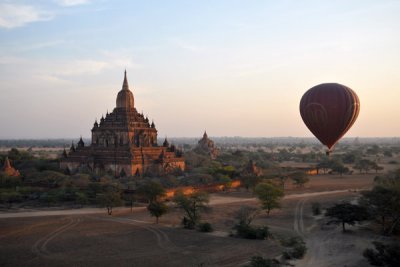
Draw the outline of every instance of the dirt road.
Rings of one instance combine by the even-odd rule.
[[[79,209],[57,210],[34,210],[28,211],[10,212],[6,212],[0,213],[0,219],[5,218],[13,218],[34,217],[50,216],[71,215],[79,215],[92,214],[105,213],[104,209],[98,208],[81,208],[83,209]],[[129,208],[117,208],[114,210],[118,210],[127,209]],[[142,207],[136,207],[133,209],[145,209]]]
[[[33,210],[29,211],[9,212],[0,212],[0,218],[13,218],[34,217],[49,216],[72,215],[99,214],[106,211],[101,208],[82,208],[80,209],[54,210]],[[211,195],[209,205],[217,205],[235,203],[240,203],[252,201],[256,201],[256,198],[244,198],[228,196]],[[285,196],[284,199],[288,199],[309,197],[326,195],[346,192],[349,190],[335,190],[333,191],[328,191],[307,193],[293,194]],[[130,208],[121,207],[117,208],[113,208],[115,212],[124,212],[130,210]],[[133,210],[144,210],[146,207],[134,207]]]
[[[348,233],[342,233],[340,226],[330,225],[331,226],[322,225],[314,219],[311,224],[306,227],[304,223],[305,216],[311,218],[311,210],[307,203],[313,201],[324,202],[323,196],[327,197],[327,193],[323,195],[319,195],[318,199],[312,199],[309,197],[305,197],[298,200],[294,213],[294,231],[306,241],[307,249],[307,253],[303,259],[295,262],[295,267],[333,267],[344,266],[349,267],[370,266],[362,256],[362,251],[370,245],[374,235],[358,226],[351,227],[347,225]]]

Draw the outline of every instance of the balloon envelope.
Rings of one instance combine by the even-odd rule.
[[[302,119],[311,132],[320,140],[322,144],[326,145],[330,151],[340,138],[349,130],[356,120],[360,110],[360,105],[359,98],[353,90],[343,85],[335,83],[325,83],[313,87],[304,94],[300,102],[300,111]]]

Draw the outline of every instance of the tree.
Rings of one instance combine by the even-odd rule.
[[[208,209],[207,203],[209,202],[209,195],[205,192],[197,191],[199,192],[194,192],[188,195],[184,195],[183,192],[177,192],[172,201],[177,205],[177,207],[183,210],[184,212],[183,224],[185,228],[194,229],[196,225],[200,220],[200,213]]]
[[[234,166],[229,165],[218,169],[217,172],[223,174],[223,175],[227,175],[231,178],[238,174]]]
[[[160,217],[167,212],[168,208],[166,204],[159,199],[164,196],[165,196],[166,192],[162,185],[159,183],[153,181],[149,181],[144,184],[138,187],[138,193],[145,197],[149,203],[147,207],[148,211],[149,211],[151,216],[156,217],[156,222],[158,225],[159,217]]]
[[[400,188],[395,186],[395,183],[390,186],[390,182],[386,180],[379,182],[382,183],[377,185],[371,190],[362,192],[362,197],[360,201],[364,206],[368,208],[370,212],[372,217],[382,226],[381,230],[382,234],[388,235],[392,234],[396,226],[400,224]]]
[[[279,177],[280,185],[281,185],[283,190],[285,189],[285,185],[287,180],[288,180],[288,176],[286,175],[284,175],[280,174]]]
[[[342,157],[342,159],[343,163],[350,164],[352,164],[356,162],[360,158],[361,154],[359,151],[352,151],[350,152],[346,152]]]
[[[218,182],[222,184],[223,185],[223,189],[224,191],[228,189],[232,186],[232,179],[227,175],[222,175],[218,177]]]
[[[303,187],[305,183],[306,183],[310,180],[307,174],[303,172],[295,172],[291,174],[290,177],[293,181],[294,184],[298,187]]]
[[[0,188],[13,188],[14,190],[18,187],[22,185],[21,177],[8,176],[7,174],[3,173],[0,170]]]
[[[257,208],[248,206],[241,206],[239,210],[236,212],[235,217],[238,221],[233,227],[236,231],[236,236],[243,238],[250,239],[267,239],[270,235],[269,228],[265,226],[261,227],[254,227],[249,225],[257,215],[259,211]]]
[[[268,215],[272,209],[279,208],[280,208],[280,204],[279,201],[284,195],[283,189],[280,187],[273,184],[269,182],[265,182],[261,183],[256,186],[254,191],[257,196],[260,200],[262,204],[263,209],[265,209]]]
[[[380,151],[380,147],[378,145],[374,144],[374,145],[371,146],[373,147],[368,148],[366,152],[368,154],[373,155],[377,155]]]
[[[48,191],[50,192],[45,192],[40,195],[39,200],[45,202],[50,208],[50,205],[56,203],[58,199],[56,192],[52,191]]]
[[[92,199],[96,199],[98,194],[102,192],[102,187],[100,183],[98,182],[91,182],[88,184],[87,193],[88,197]]]
[[[339,173],[341,177],[344,173],[348,173],[349,172],[349,168],[344,166],[345,165],[337,165],[333,167],[332,170],[333,171]]]
[[[149,203],[153,202],[159,199],[160,197],[165,196],[165,190],[161,184],[153,181],[149,181],[139,186],[137,189],[138,194],[142,195]]]
[[[256,185],[260,182],[261,178],[255,175],[245,174],[247,175],[242,175],[240,178],[241,185],[247,189],[245,190],[254,189]]]
[[[328,157],[324,157],[317,165],[316,167],[319,173],[319,169],[322,169],[324,174],[326,174],[326,173],[330,167],[331,165],[331,163]]]
[[[10,152],[9,150],[8,152],[8,156],[10,160],[15,161],[24,161],[33,159],[33,157],[29,152],[25,151],[21,151],[15,148],[11,148]]]
[[[371,168],[375,170],[376,173],[379,173],[377,172],[384,169],[384,168],[376,163],[377,162],[373,162],[371,165]]]
[[[340,175],[341,176],[342,176],[344,172],[345,173],[349,172],[349,168],[345,167],[343,163],[339,161],[334,161],[332,164],[331,168],[333,172],[339,173]]]
[[[238,224],[245,225],[250,225],[250,224],[257,215],[259,213],[259,209],[249,206],[241,206],[237,212],[236,213],[234,218],[238,220]]]
[[[88,199],[85,193],[81,192],[75,192],[75,202],[79,204],[82,208],[82,204],[83,205],[88,203]]]
[[[387,157],[393,157],[393,154],[391,150],[385,150],[383,153],[384,156]]]
[[[150,203],[147,207],[148,211],[150,212],[151,216],[156,217],[156,222],[158,225],[159,217],[160,217],[165,214],[168,210],[168,206],[163,202],[159,201],[152,201],[154,202],[150,202]]]
[[[72,185],[80,189],[87,189],[89,186],[91,179],[90,175],[86,174],[79,173],[70,177],[69,181],[71,184]]]
[[[22,197],[20,193],[12,190],[8,190],[6,191],[1,191],[0,194],[0,203],[5,204],[8,210],[9,209],[10,209],[13,203],[20,202]]]
[[[363,171],[365,171],[365,173],[369,173],[367,172],[376,165],[376,163],[367,159],[362,159],[358,161],[357,161],[355,165],[354,166],[355,169],[359,170],[360,174]]]
[[[396,169],[398,170],[391,171],[387,173],[387,174],[383,176],[379,176],[375,177],[375,181],[377,185],[385,186],[386,187],[393,188],[397,190],[400,190],[400,169]]]
[[[369,215],[366,209],[362,206],[356,205],[350,203],[344,202],[346,203],[340,203],[333,206],[327,209],[325,216],[332,217],[328,224],[334,223],[335,224],[342,224],[342,229],[345,233],[345,224],[355,225],[356,222],[360,223],[365,220],[369,219]]]
[[[400,266],[400,243],[384,244],[380,242],[374,241],[373,244],[376,250],[369,248],[363,251],[363,256],[368,260],[371,265],[377,266],[396,267]]]
[[[49,171],[35,172],[33,171],[28,174],[24,182],[28,182],[32,184],[32,185],[50,188],[53,188],[62,186],[65,181],[65,180],[69,178],[69,176],[63,174],[58,172],[53,171]]]
[[[99,194],[97,198],[98,203],[102,206],[107,208],[107,212],[109,216],[110,214],[111,216],[113,208],[122,204],[122,201],[121,196],[119,192],[109,191],[102,194]]]

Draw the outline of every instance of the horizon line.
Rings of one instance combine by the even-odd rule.
[[[268,136],[270,137],[262,136],[258,136],[254,137],[248,136],[217,136],[207,135],[211,138],[234,138],[257,139],[278,139],[282,138],[305,139],[315,139],[316,141],[320,141],[316,137],[308,136]],[[42,137],[34,138],[30,137],[16,138],[0,138],[0,141],[7,140],[64,140],[79,139],[81,136],[77,137]],[[350,139],[357,139],[355,138],[364,139],[395,139],[400,138],[400,136],[350,136],[348,137],[344,137],[339,140]],[[167,137],[167,139],[174,139],[197,138],[202,138],[202,134],[198,136],[175,136]],[[91,139],[91,137],[86,137],[82,136],[83,139]],[[163,139],[165,137],[156,137],[159,139]]]

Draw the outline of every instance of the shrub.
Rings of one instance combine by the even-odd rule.
[[[15,203],[21,202],[22,198],[21,194],[18,192],[12,190],[4,191],[4,190],[0,192],[0,203],[5,205],[9,210],[14,202]]]
[[[210,223],[206,222],[202,223],[201,222],[198,226],[198,231],[203,232],[212,232],[213,230],[212,225]]]
[[[253,256],[250,261],[250,265],[246,265],[246,267],[271,267],[276,266],[271,259],[266,259],[260,256]]]
[[[368,261],[371,265],[378,266],[382,266],[393,267],[400,266],[400,243],[384,244],[380,242],[374,241],[373,244],[375,248],[373,249],[369,248],[363,251],[363,255]]]
[[[316,202],[313,202],[311,207],[312,209],[313,216],[314,215],[320,215],[321,213],[321,207],[320,203]]]
[[[183,227],[187,229],[194,229],[195,227],[195,223],[191,220],[189,219],[185,216],[184,216],[181,223],[182,223]]]
[[[307,248],[304,241],[299,237],[293,237],[287,240],[282,240],[282,245],[286,247],[285,251],[283,253],[283,257],[286,259],[302,259],[305,254],[307,250]]]
[[[259,227],[254,227],[249,225],[241,224],[236,224],[234,228],[236,231],[238,237],[249,239],[267,239],[271,235],[267,226]]]

